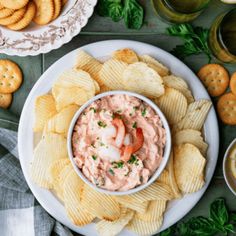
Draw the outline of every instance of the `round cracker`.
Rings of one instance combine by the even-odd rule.
[[[0,9],[0,18],[8,17],[9,16],[13,14],[14,12],[14,10],[5,8],[1,8],[3,9]]]
[[[236,96],[232,93],[227,93],[220,97],[217,104],[217,109],[220,119],[226,124],[232,125],[236,125]]]
[[[12,95],[11,93],[7,94],[0,93],[0,107],[6,109],[9,107],[12,101]]]
[[[11,93],[16,91],[20,86],[22,82],[22,73],[20,69],[17,64],[9,60],[2,59],[1,61],[0,59],[0,93]]]
[[[54,0],[54,12],[52,20],[56,19],[60,14],[61,13],[62,5],[62,1],[60,0]]]
[[[207,89],[207,90],[211,96],[216,97],[214,96],[219,96],[223,94],[227,88],[229,83],[229,75],[226,69],[222,66],[218,64],[207,64],[200,69],[198,73],[198,76],[203,83]]]
[[[36,24],[43,25],[47,24],[53,19],[54,13],[54,1],[52,0],[34,0],[35,3],[37,7],[37,11],[33,20]]]
[[[231,77],[230,82],[230,88],[233,94],[236,96],[236,72],[234,72]]]
[[[25,13],[27,8],[25,7],[24,7],[20,9],[15,11],[13,14],[7,17],[3,18],[0,19],[0,25],[7,25],[15,23],[22,19]]]
[[[2,5],[7,8],[12,9],[20,9],[27,5],[27,2],[28,4],[29,0],[0,0],[1,5]]]
[[[34,2],[29,2],[28,6],[27,4],[27,8],[26,12],[21,20],[13,24],[7,25],[8,28],[12,30],[20,30],[28,26],[31,22],[35,15],[36,10],[36,6],[35,6]]]

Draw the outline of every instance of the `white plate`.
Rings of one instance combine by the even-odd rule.
[[[41,53],[46,53],[52,50],[60,47],[64,44],[68,42],[81,31],[81,30],[87,23],[89,18],[92,14],[94,10],[97,0],[68,0],[68,1],[60,15],[57,19],[44,26],[40,26],[33,23],[31,23],[28,27],[21,31],[13,31],[6,28],[7,27],[0,26],[0,51],[5,54],[12,55],[22,56],[33,55],[37,55]]]
[[[90,224],[84,227],[78,227],[72,224],[66,215],[65,209],[61,203],[50,191],[40,188],[32,182],[29,172],[30,166],[33,156],[33,114],[35,97],[47,93],[51,88],[53,83],[63,71],[70,67],[74,64],[77,52],[74,50],[63,57],[53,64],[39,79],[31,91],[25,103],[20,119],[18,139],[18,144],[20,160],[24,175],[31,190],[39,202],[52,216],[65,225],[77,232],[86,235],[97,235],[94,224]],[[82,48],[95,57],[100,58],[110,55],[114,50],[126,47],[134,49],[139,54],[148,54],[156,58],[169,67],[172,72],[173,73],[184,78],[188,83],[194,95],[195,99],[211,99],[201,83],[191,70],[179,60],[170,54],[156,47],[147,44],[134,41],[122,40],[110,40],[87,45]],[[162,225],[161,231],[175,223],[188,213],[201,198],[208,186],[213,175],[217,161],[219,145],[219,137],[217,120],[214,108],[211,108],[204,126],[206,141],[209,145],[207,156],[206,177],[206,183],[201,190],[193,194],[185,195],[182,199],[172,201],[168,204],[168,208],[165,214],[163,226]],[[123,230],[120,235],[130,236],[135,234],[126,230]]]

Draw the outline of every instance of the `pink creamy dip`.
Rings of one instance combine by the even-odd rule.
[[[127,95],[114,95],[104,97],[92,103],[79,117],[74,128],[72,139],[73,154],[77,165],[81,170],[87,179],[99,187],[112,191],[126,191],[147,182],[159,166],[163,157],[163,153],[166,141],[166,133],[159,116],[156,113],[150,106],[141,100],[135,97]],[[137,128],[141,128],[143,133],[143,142],[141,148],[130,156],[129,161],[122,161],[123,155],[125,145],[132,145],[135,138]],[[125,129],[125,136],[120,147],[116,147],[115,139],[117,135],[118,129],[113,123],[115,117],[122,119]]]

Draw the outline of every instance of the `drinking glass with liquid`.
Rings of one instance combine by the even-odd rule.
[[[210,29],[209,36],[209,45],[212,52],[214,56],[220,60],[220,61],[228,63],[236,63],[236,8],[235,8],[230,11],[226,13],[224,13],[218,16],[213,23]]]
[[[155,10],[158,15],[159,16],[164,19],[170,22],[177,23],[181,23],[188,22],[193,20],[202,13],[202,12],[208,5],[210,1],[211,0],[152,0],[152,3]]]

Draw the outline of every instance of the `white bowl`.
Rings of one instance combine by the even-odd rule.
[[[228,163],[229,165],[228,160],[228,155],[231,149],[235,144],[236,146],[236,137],[231,143],[227,149],[224,156],[223,163],[223,172],[224,178],[228,186],[232,193],[236,196],[236,180],[233,176],[231,170],[229,168]]]
[[[71,122],[68,133],[67,145],[69,156],[69,157],[76,172],[83,181],[90,186],[96,190],[107,194],[116,195],[123,195],[132,194],[141,190],[145,188],[155,181],[160,175],[164,169],[168,161],[170,155],[171,147],[171,135],[169,126],[167,121],[164,115],[155,103],[154,103],[149,99],[139,94],[131,92],[125,91],[110,91],[98,95],[92,98],[82,106],[80,108],[75,114]],[[111,191],[104,189],[98,187],[92,183],[84,176],[82,172],[77,166],[74,160],[72,149],[72,145],[71,141],[74,128],[75,124],[77,121],[82,112],[91,104],[95,101],[103,97],[104,97],[112,95],[116,95],[118,94],[123,94],[136,97],[145,102],[154,109],[154,110],[159,116],[165,129],[166,133],[166,146],[165,144],[163,159],[160,165],[154,173],[149,179],[148,182],[142,185],[136,187],[127,191]]]

